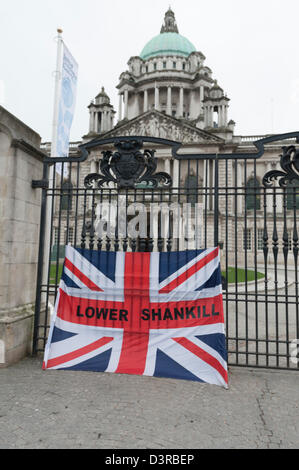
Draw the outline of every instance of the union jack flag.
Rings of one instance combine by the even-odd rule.
[[[43,369],[54,369],[86,370],[176,378],[210,383],[227,387],[227,356],[225,340],[219,248],[161,253],[133,253],[94,251],[67,246],[62,275],[44,358]]]

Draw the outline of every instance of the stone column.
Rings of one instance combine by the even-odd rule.
[[[183,117],[184,101],[184,91],[183,87],[180,88],[179,101],[179,110],[178,117]]]
[[[169,158],[166,157],[164,161],[164,171],[168,174],[170,174],[170,162]]]
[[[224,125],[224,112],[223,105],[220,105],[218,108],[218,127],[223,127]]]
[[[89,129],[89,132],[93,132],[94,130],[94,111],[91,110],[90,113]]]
[[[110,131],[112,127],[111,124],[112,121],[111,116],[111,111],[107,111],[107,131]]]
[[[155,109],[159,111],[160,110],[159,97],[159,89],[156,85],[155,88]]]
[[[124,93],[124,118],[127,119],[128,117],[128,89],[126,89]]]
[[[119,97],[119,121],[123,120],[122,119],[122,104],[123,96],[120,92]]]
[[[147,112],[148,110],[148,90],[146,90],[148,89],[144,90],[144,101],[143,112]]]
[[[93,128],[94,132],[98,133],[99,131],[98,115],[98,114],[95,110],[93,118]]]
[[[210,105],[206,107],[206,125],[207,127],[211,127],[211,107]]]
[[[91,173],[96,173],[97,167],[96,161],[94,158],[91,162],[90,169]]]
[[[224,120],[223,124],[225,128],[226,127],[228,122],[228,107],[226,104],[224,107]]]
[[[178,188],[179,186],[179,160],[175,159],[174,158],[173,169],[173,186],[174,188]]]
[[[203,107],[204,93],[204,86],[200,86],[200,112],[201,112]]]
[[[166,113],[171,116],[172,114],[172,90],[171,86],[168,86],[167,89],[167,106]]]
[[[101,132],[105,132],[107,129],[107,113],[106,111],[102,111],[102,123]]]

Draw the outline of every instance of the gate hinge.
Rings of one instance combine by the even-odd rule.
[[[32,180],[32,188],[37,189],[35,188],[48,189],[49,187],[49,181],[45,179],[41,179],[43,180]]]

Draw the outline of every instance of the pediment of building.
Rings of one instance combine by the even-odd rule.
[[[197,128],[193,125],[164,114],[155,110],[149,111],[131,120],[121,123],[117,127],[106,133],[104,137],[131,136],[137,136],[156,137],[180,142],[185,144],[200,143],[210,143],[215,142],[220,143],[224,141],[219,137]]]

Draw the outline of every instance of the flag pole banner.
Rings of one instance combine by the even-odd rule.
[[[63,42],[63,49],[62,68],[59,87],[58,98],[58,115],[56,143],[56,148],[54,152],[55,156],[60,157],[68,157],[69,153],[69,146],[70,130],[72,125],[75,108],[78,71],[78,65],[70,52]],[[60,174],[61,170],[61,164],[58,164],[56,169]],[[64,176],[67,176],[68,171],[67,169],[67,165],[65,165],[64,172]]]
[[[58,369],[132,374],[188,380],[228,387],[226,340],[225,336],[219,248],[159,253],[94,251],[66,246],[66,253],[56,303],[44,356],[43,369]]]

